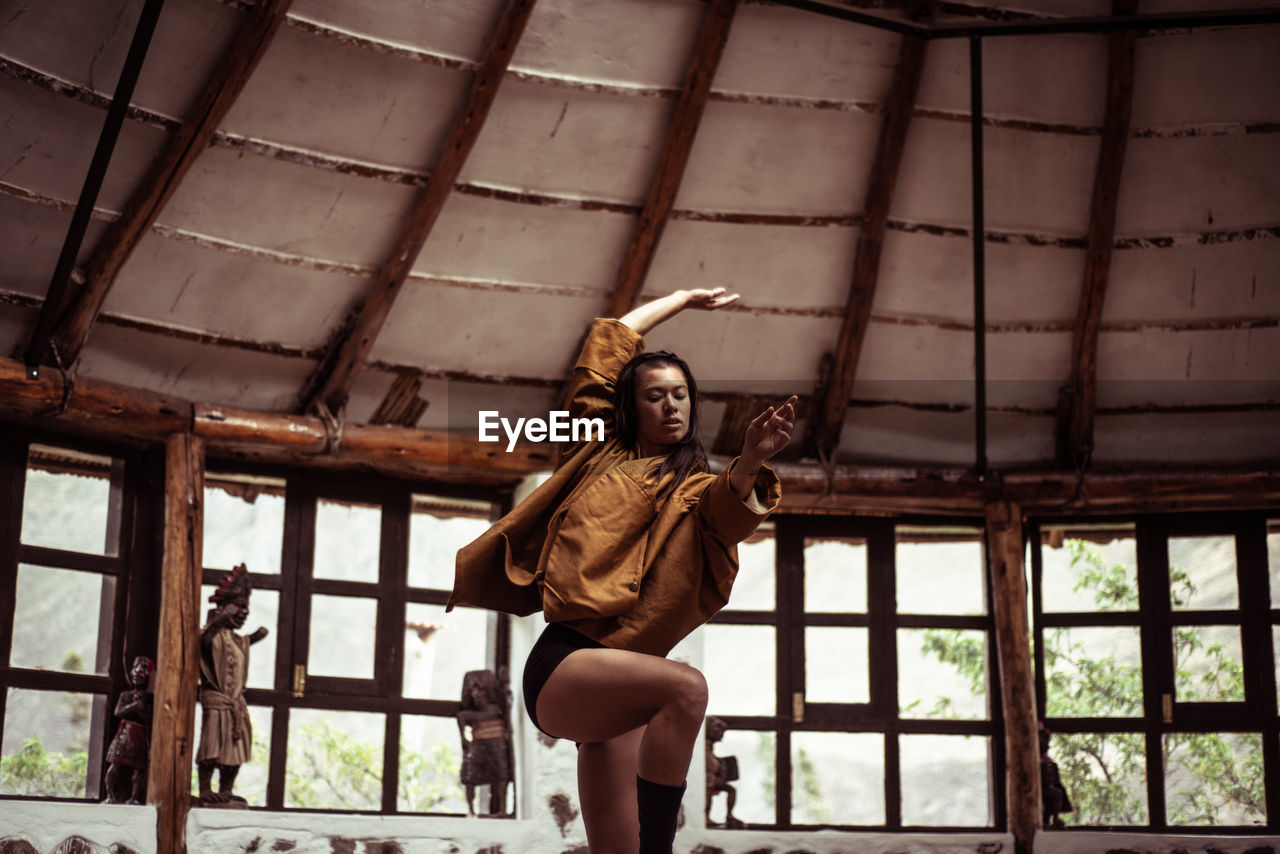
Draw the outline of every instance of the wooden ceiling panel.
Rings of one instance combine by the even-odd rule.
[[[751,97],[804,99],[831,109],[874,109],[888,90],[898,58],[898,36],[878,29],[841,22],[800,10],[775,5],[746,3],[739,9],[715,81],[715,92]]]
[[[48,289],[50,276],[55,266],[62,244],[62,239],[71,221],[70,205],[61,206],[48,199],[26,198],[0,180],[0,254],[3,259],[3,273],[0,277],[0,299],[16,293],[41,302]],[[107,228],[103,220],[90,221],[86,234],[85,246],[91,247]],[[81,252],[82,260],[88,253],[87,249]],[[8,355],[1,347],[0,355]]]
[[[676,201],[676,208],[706,211],[815,215],[858,213],[867,180],[867,163],[876,144],[880,122],[879,117],[856,112],[818,110],[799,107],[767,107],[749,104],[708,102]]]
[[[363,295],[370,276],[314,269],[151,233],[144,237],[104,302],[104,311],[242,341],[297,350],[317,351],[328,343],[330,330],[341,322],[352,303]]]
[[[0,176],[4,183],[74,205],[80,193],[105,116],[102,110],[0,73],[0,115],[5,117],[3,132],[0,136]],[[165,142],[165,131],[134,122],[125,122],[97,201],[97,207],[118,212]]]
[[[1041,133],[997,127],[984,131],[986,228],[1024,233],[1036,238],[1083,237],[1087,227],[1091,184],[1099,142],[1097,137]],[[969,126],[955,122],[917,119],[907,140],[901,174],[889,218],[968,228],[971,222]]]
[[[160,216],[162,224],[233,242],[317,260],[365,264],[380,263],[412,199],[413,187],[356,177],[215,147],[203,153]]]
[[[641,4],[625,0],[540,0],[512,63],[513,69],[577,81],[636,87],[678,89],[706,4],[700,0],[650,0]]]
[[[1276,203],[1280,196],[1280,136],[1271,133],[1220,137],[1138,138],[1130,140],[1120,187],[1116,234],[1141,236],[1176,234],[1191,235],[1280,225]]]
[[[429,5],[417,0],[379,0],[375,3],[353,3],[348,0],[295,0],[290,13],[291,22],[305,29],[311,23],[384,42],[388,45],[433,52],[469,61],[479,61],[492,33],[492,26],[504,5],[503,0],[434,0]]]
[[[814,227],[694,221],[676,218],[668,222],[647,279],[647,291],[654,295],[680,287],[725,288],[742,294],[741,308],[746,311],[793,311],[840,317],[852,271],[856,229],[848,226]]]
[[[1273,27],[1198,31],[1139,40],[1135,71],[1133,121],[1135,129],[1203,127],[1205,133],[1237,133],[1247,130],[1250,123],[1266,123],[1274,130],[1278,121],[1276,92],[1280,92],[1280,62],[1276,61],[1277,35]]]
[[[1106,82],[1107,40],[1105,35],[1072,34],[1047,36],[990,38],[983,41],[983,108],[989,122],[1019,122],[1026,126],[1072,133],[1098,133],[1102,123]],[[922,111],[941,111],[967,124],[970,108],[969,53],[968,39],[932,39],[927,56],[916,107]]]
[[[370,361],[502,377],[513,375],[560,379],[565,367],[565,351],[575,349],[591,319],[599,313],[602,301],[525,293],[478,293],[470,290],[422,284],[411,280],[407,282],[370,353]]]
[[[686,312],[665,323],[646,337],[647,350],[666,349],[677,353],[691,365],[699,381],[714,389],[714,383],[733,383],[739,392],[744,381],[777,393],[807,394],[812,391],[813,379],[823,351],[839,335],[840,317],[759,316],[742,312],[723,311],[714,313]]]
[[[494,200],[455,192],[448,200],[433,231],[418,258],[412,275],[447,278],[465,288],[469,282],[482,290],[502,286],[552,291],[565,289],[600,294],[601,308],[607,303],[608,289],[625,252],[634,220],[633,215]]]
[[[431,162],[466,94],[473,75],[469,71],[447,68],[384,53],[284,25],[220,129],[237,134],[364,163],[423,172]]]
[[[1101,332],[1098,347],[1098,377],[1100,385],[1105,381],[1152,380],[1169,381],[1190,380],[1274,383],[1273,396],[1280,402],[1280,327],[1244,330],[1208,330],[1178,331],[1153,329],[1140,332]]]
[[[145,388],[187,399],[208,403],[272,411],[288,411],[299,387],[314,367],[312,360],[210,345],[117,326],[109,323],[98,323],[84,350],[78,369],[78,375],[140,388]]]
[[[1143,319],[1178,322],[1197,319],[1280,318],[1280,254],[1280,239],[1259,236],[1255,239],[1227,241],[1202,245],[1192,237],[1186,245],[1116,250],[1112,258],[1113,282],[1104,312],[1104,322]]]
[[[670,98],[646,98],[557,87],[510,78],[503,83],[484,128],[461,174],[462,181],[539,193],[636,205],[643,203],[660,151],[673,103]]]
[[[835,460],[856,459],[867,464],[916,464],[950,467],[969,467],[972,463],[974,422],[972,413],[967,411],[941,412],[887,405],[870,407],[854,406],[849,409],[841,435],[841,444]]]
[[[1274,461],[1280,453],[1280,410],[1242,413],[1234,412],[1135,414],[1109,414],[1100,412],[1096,420],[1095,445],[1092,457],[1095,466],[1135,466],[1168,468],[1180,466],[1241,466],[1262,460]]]

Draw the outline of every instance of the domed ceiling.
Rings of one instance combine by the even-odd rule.
[[[745,416],[792,392],[803,397],[805,423],[791,457],[865,465],[1072,469],[1275,464],[1280,449],[1280,6],[1252,2],[1063,0],[1018,3],[764,2],[721,0],[259,0],[164,1],[72,266],[58,267],[131,44],[159,3],[136,0],[3,0],[0,4],[0,343],[12,360],[204,403],[277,413],[334,412],[340,421],[475,431],[478,409],[527,418],[553,410],[587,323],[678,288],[725,287],[743,296],[729,311],[682,315],[652,332],[646,344],[682,354],[706,391],[706,443],[731,455]],[[974,146],[981,152],[981,205],[973,197]]]

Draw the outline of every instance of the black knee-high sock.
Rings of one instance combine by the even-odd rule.
[[[655,783],[637,776],[637,796],[640,831],[640,845],[639,854],[672,854],[672,846],[677,827],[680,806],[685,789],[683,784],[679,787]]]

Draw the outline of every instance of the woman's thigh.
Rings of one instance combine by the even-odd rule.
[[[582,649],[572,653],[563,660],[547,680],[538,697],[536,713],[540,726],[549,734],[583,743],[608,741],[645,726],[661,708],[673,702],[705,703],[706,685],[702,675],[692,667],[656,656],[614,649]]]

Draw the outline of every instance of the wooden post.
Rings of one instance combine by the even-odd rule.
[[[168,438],[166,449],[164,547],[153,727],[148,786],[148,803],[157,806],[157,854],[181,854],[185,851],[184,828],[190,797],[191,775],[194,752],[194,719],[199,670],[199,613],[202,564],[204,464],[204,441],[189,433],[175,433]]]
[[[986,518],[989,564],[992,580],[998,658],[1006,739],[1008,826],[1014,837],[1016,854],[1031,854],[1041,818],[1041,796],[1037,724],[1029,639],[1029,620],[1026,606],[1027,590],[1023,567],[1023,534],[1021,510],[1018,504],[1008,501],[997,501],[986,505]]]

